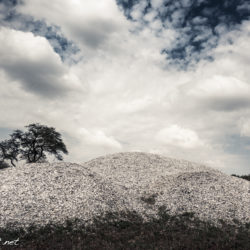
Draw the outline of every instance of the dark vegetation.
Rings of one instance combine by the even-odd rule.
[[[240,175],[242,176],[233,174],[231,175],[233,176],[244,179],[250,181],[250,174],[248,175]]]
[[[201,221],[194,217],[194,213],[186,213],[176,216],[171,216],[167,214],[165,208],[163,207],[159,209],[159,219],[152,218],[147,222],[143,221],[142,217],[134,212],[109,213],[95,218],[93,225],[87,226],[81,224],[80,220],[74,220],[66,221],[64,225],[52,224],[39,228],[32,226],[26,231],[22,229],[11,230],[7,229],[1,229],[0,234],[3,242],[6,240],[13,242],[19,238],[18,246],[0,246],[4,249],[65,249],[111,249],[115,250],[122,249],[201,249],[205,250],[208,249],[228,250],[233,249],[249,249],[250,243],[250,224],[229,225],[222,222],[220,227],[216,227],[210,223]]]
[[[142,196],[141,199],[142,201],[149,205],[154,205],[156,201],[156,199],[158,195],[157,193],[155,194],[154,194],[147,196]]]
[[[10,135],[11,139],[0,142],[0,161],[2,166],[9,166],[5,161],[10,161],[11,165],[15,167],[18,160],[25,160],[27,163],[44,162],[48,159],[46,154],[54,155],[58,160],[63,160],[62,153],[67,154],[68,152],[65,145],[62,140],[60,133],[56,132],[55,128],[42,125],[38,124],[31,124],[27,126],[26,125],[27,131],[16,130]]]
[[[0,160],[0,170],[3,169],[10,167],[10,165],[9,164],[5,162]]]

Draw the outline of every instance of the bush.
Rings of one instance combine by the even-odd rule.
[[[3,169],[10,167],[11,166],[7,163],[3,161],[0,161],[0,170]]]
[[[244,179],[250,181],[250,174],[248,175],[243,175],[239,176],[239,175],[232,174],[232,176]]]

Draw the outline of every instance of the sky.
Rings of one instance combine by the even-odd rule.
[[[250,2],[246,0],[72,0],[0,0],[0,140],[8,139],[10,133],[16,129],[23,129],[27,124],[38,123],[53,127],[61,134],[70,154],[64,157],[65,161],[83,162],[99,156],[118,152],[139,151],[159,154],[170,157],[184,159],[212,166],[226,173],[250,174]]]

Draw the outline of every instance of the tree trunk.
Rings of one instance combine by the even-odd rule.
[[[16,166],[13,161],[12,159],[10,160],[13,167],[17,167]]]

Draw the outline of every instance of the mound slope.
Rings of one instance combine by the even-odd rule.
[[[39,225],[45,225],[51,221],[59,223],[63,223],[68,218],[80,218],[87,220],[96,215],[115,207],[121,207],[120,202],[113,194],[114,189],[111,185],[107,185],[100,179],[96,177],[87,169],[83,166],[77,164],[65,163],[59,163],[57,164],[31,164],[13,169],[6,169],[0,172],[0,205],[1,209],[0,214],[0,227],[4,227],[8,224],[13,227],[16,226],[28,226],[32,223]]]
[[[36,164],[26,165],[13,169],[5,169],[0,172],[0,227],[4,227],[8,224],[27,226],[32,223],[43,225],[50,221],[61,222],[76,217],[85,221],[90,221],[92,217],[105,211],[134,210],[144,216],[151,215],[156,215],[160,206],[165,206],[170,214],[176,214],[186,212],[194,212],[200,219],[216,221],[220,218],[231,223],[234,219],[244,222],[250,222],[249,212],[250,208],[250,187],[248,181],[227,175],[208,167],[186,161],[173,159],[153,154],[132,152],[134,153],[119,153],[98,158],[82,164],[65,163],[49,164]]]
[[[86,163],[85,167],[101,176],[104,181],[112,183],[116,188],[116,193],[125,200],[131,206],[130,208],[141,213],[154,214],[160,206],[165,206],[171,215],[186,212],[194,212],[200,219],[216,221],[220,219],[231,222],[235,219],[244,222],[250,221],[250,182],[227,175],[215,169],[198,164],[182,160],[178,160],[153,154],[132,152],[134,153],[121,153],[98,158]]]

